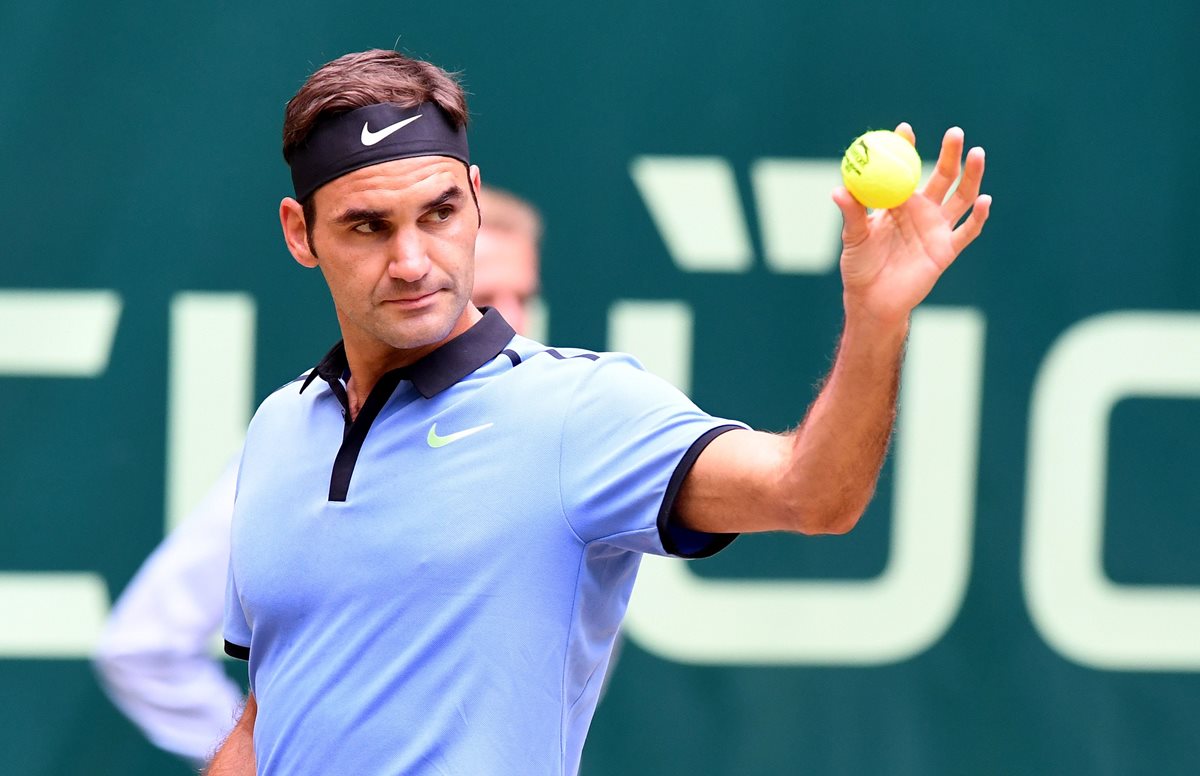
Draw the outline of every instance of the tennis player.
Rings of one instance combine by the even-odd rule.
[[[231,523],[240,454],[229,463],[201,501],[149,556],[117,600],[93,653],[93,663],[103,688],[116,706],[156,745],[201,767],[233,726],[243,701],[241,689],[229,678],[211,650],[221,631]],[[539,254],[542,226],[540,215],[530,203],[506,191],[484,185],[479,193],[483,220],[476,241],[476,275],[472,299],[477,306],[495,308],[519,333],[526,333],[539,289]]]
[[[709,415],[627,356],[549,347],[517,335],[501,317],[470,304],[480,173],[469,157],[463,92],[445,71],[389,51],[345,55],[315,71],[285,110],[284,150],[296,192],[279,207],[284,239],[295,260],[324,274],[344,337],[316,366],[266,399],[248,429],[236,502],[224,634],[228,653],[249,661],[251,693],[241,718],[210,767],[213,774],[575,774],[614,638],[643,552],[698,558],[716,553],[742,532],[844,533],[855,524],[872,495],[892,428],[902,353],[911,311],[985,224],[991,198],[978,195],[984,166],[983,150],[971,149],[959,188],[945,199],[962,168],[963,134],[947,131],[934,173],[923,191],[895,210],[870,214],[840,188],[833,197],[844,218],[842,264],[845,323],[833,369],[797,431],[777,436]]]

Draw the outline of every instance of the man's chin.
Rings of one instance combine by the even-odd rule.
[[[404,311],[399,320],[394,319],[387,322],[386,330],[381,339],[397,350],[410,350],[438,345],[450,337],[461,315],[461,311],[456,314],[440,305],[436,305],[429,308],[415,311]]]

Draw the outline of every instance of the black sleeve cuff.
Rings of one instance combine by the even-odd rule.
[[[224,642],[224,650],[227,655],[234,658],[245,661],[249,661],[250,651],[249,647],[245,647],[226,640]]]
[[[716,427],[705,432],[689,447],[676,467],[669,481],[659,513],[657,523],[660,539],[665,550],[671,555],[692,559],[710,557],[731,544],[739,533],[721,533],[713,534],[694,531],[679,524],[679,519],[674,510],[674,505],[685,478],[703,450],[718,436],[731,430],[742,430],[741,426],[729,424]]]

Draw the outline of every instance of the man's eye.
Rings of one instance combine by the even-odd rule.
[[[354,231],[363,234],[372,234],[383,230],[386,225],[381,221],[368,221],[354,227]]]
[[[454,208],[451,206],[443,206],[430,212],[429,217],[432,222],[439,223],[448,221],[454,213]]]

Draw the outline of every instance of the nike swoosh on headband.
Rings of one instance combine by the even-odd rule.
[[[425,102],[415,106],[402,106],[390,103],[378,103],[319,119],[304,143],[292,150],[288,162],[297,199],[304,201],[320,187],[341,176],[362,168],[398,159],[426,156],[444,156],[470,164],[465,125],[459,123],[435,102]],[[408,127],[418,116],[421,120],[418,124]]]
[[[395,132],[407,125],[420,118],[424,114],[418,114],[407,119],[397,122],[377,131],[373,132],[369,129],[369,122],[364,122],[361,134],[361,143],[365,146],[372,146],[380,142]]]

